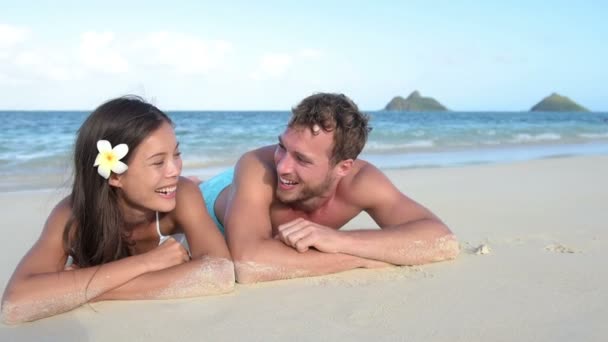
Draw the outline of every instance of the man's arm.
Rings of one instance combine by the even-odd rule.
[[[458,242],[447,226],[431,212],[399,191],[382,172],[370,164],[365,163],[348,185],[349,197],[355,205],[366,211],[382,229],[366,229],[350,231],[339,231],[301,219],[279,227],[279,237],[284,243],[301,252],[306,251],[311,247],[329,253],[342,253],[399,265],[415,265],[455,258],[459,252]]]
[[[378,267],[386,264],[342,253],[329,254],[311,250],[304,253],[299,253],[278,240],[272,238],[272,226],[269,212],[273,199],[274,183],[276,179],[272,172],[259,159],[254,152],[249,152],[241,158],[237,164],[224,219],[224,224],[226,228],[228,244],[235,262],[236,280],[241,283],[247,283],[328,274],[361,267]]]

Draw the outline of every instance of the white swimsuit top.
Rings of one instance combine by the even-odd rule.
[[[156,225],[157,233],[159,237],[159,245],[166,241],[169,237],[173,237],[176,241],[180,243],[189,251],[189,246],[185,236],[186,235],[181,233],[170,235],[162,235],[161,230],[160,232],[159,214],[157,210],[156,213]]]

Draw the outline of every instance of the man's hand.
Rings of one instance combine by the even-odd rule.
[[[278,226],[278,235],[274,237],[280,240],[287,245],[302,253],[307,251],[311,246],[319,251],[327,253],[336,253],[340,252],[340,244],[342,241],[342,234],[337,230],[300,218]]]

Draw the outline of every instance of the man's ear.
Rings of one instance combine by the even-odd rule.
[[[354,163],[354,159],[349,159],[341,161],[337,164],[337,174],[341,177],[343,177],[347,175],[351,170]]]
[[[114,187],[121,188],[122,186],[122,181],[121,183],[122,176],[120,175],[118,175],[112,172],[109,179],[108,180],[109,185]]]

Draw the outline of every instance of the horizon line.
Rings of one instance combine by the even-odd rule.
[[[361,112],[378,112],[427,113],[432,113],[451,112],[456,113],[460,112],[475,113],[515,113],[530,112],[534,113],[539,112],[552,112],[556,113],[561,112],[584,113],[608,113],[608,110],[571,111],[532,111],[531,109],[523,110],[502,110],[498,109],[472,110],[450,110],[452,109],[433,111],[405,111],[378,109],[360,109]],[[278,109],[160,109],[164,112],[291,112],[291,109],[286,110]],[[95,109],[6,109],[0,108],[0,112],[91,112]]]

